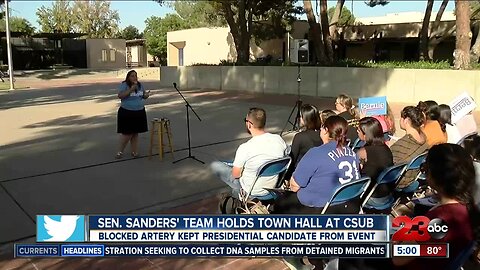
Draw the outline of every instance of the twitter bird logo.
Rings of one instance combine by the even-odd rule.
[[[38,215],[37,218],[37,242],[84,242],[85,240],[84,216],[76,215]]]

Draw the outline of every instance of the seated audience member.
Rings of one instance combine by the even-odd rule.
[[[446,130],[447,136],[447,143],[451,143],[456,144],[462,139],[458,130],[458,128],[451,123],[451,110],[449,106],[445,104],[442,104],[438,106],[439,108],[440,116],[438,121],[444,125]]]
[[[429,150],[424,167],[424,171],[429,185],[438,192],[438,204],[424,215],[431,220],[439,218],[449,226],[447,234],[441,239],[436,239],[432,238],[427,241],[434,242],[449,243],[449,259],[411,258],[394,258],[393,263],[396,267],[401,266],[401,269],[417,270],[432,269],[445,269],[456,257],[461,251],[465,249],[474,238],[473,228],[477,225],[472,221],[477,214],[472,204],[472,198],[475,187],[475,171],[472,160],[469,155],[461,146],[454,144],[442,144],[434,146]]]
[[[438,121],[440,116],[440,113],[438,105],[435,101],[431,101],[419,102],[417,106],[422,112],[425,116],[426,120],[423,129],[423,131],[427,138],[427,143],[430,147],[437,144],[446,143],[447,139],[446,128],[444,124]]]
[[[370,177],[372,180],[372,188],[381,172],[386,168],[393,166],[393,156],[391,150],[385,143],[381,125],[379,121],[372,117],[366,117],[359,120],[358,135],[362,141],[365,141],[365,145],[357,151],[357,155],[360,161],[361,166],[361,175]],[[378,187],[374,197],[382,197],[388,195],[389,192],[387,187]],[[381,194],[380,189],[385,189],[388,190],[382,193]]]
[[[304,130],[296,134],[293,139],[291,147],[291,153],[292,161],[289,170],[286,175],[287,179],[289,179],[293,171],[299,162],[308,150],[314,147],[322,145],[322,141],[320,137],[320,129],[321,125],[320,120],[320,116],[317,108],[309,104],[304,104],[300,110],[300,124],[304,129]]]
[[[452,262],[461,251],[465,249],[474,238],[476,236],[473,229],[478,226],[478,211],[472,205],[472,198],[475,187],[475,170],[472,161],[467,152],[458,145],[454,144],[440,144],[432,147],[428,153],[425,164],[422,169],[426,175],[427,183],[438,192],[438,203],[424,215],[430,220],[438,218],[445,222],[448,226],[448,231],[442,239],[437,239],[431,238],[426,241],[432,243],[436,242],[443,243],[449,243],[449,258],[440,258],[436,259],[426,258],[404,258],[396,257],[392,259],[378,260],[371,259],[361,260],[359,259],[355,260],[341,259],[339,265],[339,269],[378,270],[390,269],[407,270],[448,269],[448,265]]]
[[[389,137],[394,135],[396,130],[395,126],[395,122],[393,112],[390,107],[388,103],[387,104],[387,114],[385,115],[371,116],[373,117],[379,121],[381,125],[383,134],[384,134],[385,138],[386,141],[390,141],[391,137]]]
[[[463,145],[465,149],[470,155],[472,158],[476,173],[476,181],[477,189],[474,196],[475,202],[478,208],[480,208],[480,136],[478,135],[473,135],[468,137],[463,141]]]
[[[326,119],[331,116],[336,115],[338,115],[332,110],[327,110],[329,109],[321,111],[320,116],[321,125],[323,125]]]
[[[348,127],[347,121],[339,116],[332,116],[327,118],[324,125],[321,129],[320,135],[324,144],[318,147],[311,148],[300,161],[296,168],[290,181],[290,189],[292,192],[287,193],[286,197],[278,200],[275,206],[275,213],[302,213],[306,214],[311,213],[320,213],[325,204],[331,197],[334,191],[342,185],[360,177],[359,168],[359,162],[357,157],[353,150],[347,146],[346,135]],[[331,211],[340,213],[344,213],[349,210],[343,206],[332,207]]]
[[[406,134],[392,145],[391,149],[393,156],[393,160],[394,164],[409,163],[414,158],[427,151],[428,145],[426,141],[426,137],[421,128],[424,123],[425,118],[422,112],[418,107],[408,106],[401,111],[400,128],[406,132]],[[414,171],[408,171],[397,187],[402,188],[407,187],[414,179],[418,172]]]
[[[337,97],[335,104],[338,115],[347,120],[348,126],[347,138],[353,143],[358,138],[356,131],[358,124],[358,116],[354,106],[352,98],[346,95],[342,94]]]
[[[252,138],[238,147],[233,163],[233,167],[229,166],[223,162],[218,161],[211,163],[211,169],[218,177],[232,188],[232,195],[237,198],[241,188],[248,193],[249,192],[255,180],[258,169],[267,162],[279,158],[284,157],[287,146],[283,139],[279,135],[269,133],[265,131],[266,117],[266,111],[260,108],[251,108],[244,120],[248,133],[252,135]],[[260,199],[270,193],[264,188],[274,188],[279,177],[273,177],[260,177],[257,181],[252,191],[251,195]]]

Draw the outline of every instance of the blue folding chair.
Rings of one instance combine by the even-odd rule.
[[[462,267],[469,258],[474,251],[476,246],[476,245],[475,241],[471,241],[468,246],[459,253],[451,262],[448,266],[447,270],[458,270],[462,269]]]
[[[363,141],[358,138],[354,141],[354,142],[351,147],[353,151],[356,151],[365,145],[365,141]]]
[[[419,155],[411,160],[408,164],[402,175],[402,177],[404,176],[407,171],[414,170],[419,170],[421,166],[424,162],[428,152]],[[414,181],[407,186],[403,188],[396,188],[397,193],[398,192],[405,193],[410,193],[415,192],[418,188],[420,184],[417,180],[421,173],[419,172],[417,176]]]
[[[282,174],[285,173],[289,166],[292,159],[288,156],[277,159],[273,160],[267,162],[258,169],[256,177],[254,182],[250,190],[245,197],[244,200],[245,203],[250,197],[254,187],[259,178],[262,177],[279,176],[276,184],[275,189],[281,187],[282,183]],[[273,200],[277,198],[277,194],[269,190],[269,194],[261,197],[255,196],[260,200]]]
[[[393,195],[389,195],[385,197],[376,199],[371,198],[375,191],[379,185],[384,184],[396,183],[400,179],[404,172],[407,167],[407,163],[403,163],[386,168],[382,172],[378,177],[375,185],[368,195],[363,199],[362,208],[380,210],[384,210],[392,207],[395,202]]]
[[[328,209],[330,205],[342,204],[347,202],[358,198],[362,196],[368,187],[370,183],[371,179],[368,177],[364,177],[357,180],[352,180],[351,182],[344,184],[335,190],[331,198],[325,205],[322,210],[321,214],[325,214]],[[360,211],[362,209],[359,209],[359,213]]]

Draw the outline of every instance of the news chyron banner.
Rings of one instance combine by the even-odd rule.
[[[92,215],[88,216],[37,216],[37,244],[15,244],[15,257],[110,257],[131,256],[186,257],[273,257],[306,256],[322,258],[336,257],[341,258],[390,258],[390,221],[388,216],[380,215],[321,215],[299,216],[261,215],[208,215],[204,216],[188,215],[138,216],[111,215],[107,216]]]

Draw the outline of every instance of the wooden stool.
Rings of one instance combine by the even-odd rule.
[[[149,159],[151,159],[152,154],[154,146],[154,142],[155,132],[158,136],[158,154],[161,161],[164,154],[163,133],[167,136],[169,149],[171,153],[173,159],[173,152],[174,152],[172,144],[172,135],[170,127],[170,122],[167,118],[163,118],[159,119],[155,118],[151,121],[150,140]]]

